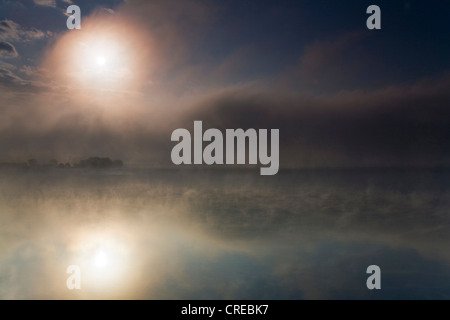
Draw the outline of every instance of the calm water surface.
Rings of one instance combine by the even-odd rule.
[[[260,176],[258,170],[165,170],[127,169],[116,171],[88,171],[64,169],[42,172],[0,172],[0,299],[78,299],[82,298],[171,299],[450,299],[450,293],[450,171],[442,169],[405,169],[301,170],[283,171],[272,177]],[[374,264],[381,267],[381,290],[368,290],[366,268]],[[69,290],[66,286],[68,265],[78,265],[81,271],[81,290]]]

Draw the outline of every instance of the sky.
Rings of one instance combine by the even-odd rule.
[[[280,167],[287,167],[446,166],[450,164],[449,139],[450,31],[448,23],[450,3],[443,1],[248,1],[155,0],[105,1],[45,0],[13,1],[1,0],[0,8],[0,161],[24,161],[34,157],[44,162],[54,159],[73,162],[94,155],[123,159],[125,163],[159,167],[170,166],[171,134],[177,128],[193,129],[193,120],[202,120],[205,128],[280,129]],[[81,30],[67,30],[65,10],[71,3],[81,7]],[[381,8],[381,30],[368,30],[366,8],[375,3]]]

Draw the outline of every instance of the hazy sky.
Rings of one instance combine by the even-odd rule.
[[[87,156],[98,155],[124,159],[128,163],[166,166],[170,164],[171,132],[178,128],[192,129],[194,120],[202,120],[205,128],[257,128],[280,129],[280,165],[287,167],[409,165],[446,165],[450,164],[449,143],[450,29],[448,22],[450,3],[443,1],[375,1],[382,11],[382,30],[366,29],[366,9],[374,1],[142,1],[56,1],[46,0],[12,1],[2,0],[0,4],[0,161],[23,161],[32,157],[47,161],[54,158],[64,161],[75,161]],[[82,30],[67,30],[65,8],[71,3],[79,5],[82,12]]]

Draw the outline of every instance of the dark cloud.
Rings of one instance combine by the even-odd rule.
[[[370,79],[365,79],[364,75],[371,72],[370,63],[370,58],[365,55],[359,49],[364,40],[370,36],[368,34],[360,31],[355,31],[351,32],[346,32],[330,38],[317,40],[305,46],[303,51],[297,62],[294,66],[287,69],[280,82],[280,86],[304,91],[321,92],[337,92],[343,89],[351,87],[355,88],[360,87],[362,83],[366,84]],[[360,62],[364,59],[364,63]]]
[[[18,54],[15,48],[11,43],[2,41],[0,43],[0,56],[5,57],[16,57]]]
[[[185,114],[184,126],[192,127],[193,120],[203,120],[205,126],[224,129],[229,128],[280,128],[281,150],[281,164],[293,166],[337,166],[418,165],[450,165],[449,143],[450,131],[448,126],[450,118],[446,110],[450,97],[444,84],[450,84],[449,78],[445,77],[434,81],[409,87],[388,88],[369,92],[343,92],[334,95],[321,97],[283,92],[265,92],[260,89],[237,88],[223,91],[205,98]]]
[[[6,30],[11,29],[12,29],[11,21],[7,20],[3,20],[1,21],[0,22],[0,32],[4,33]]]
[[[171,166],[170,151],[174,144],[170,140],[171,132],[178,128],[193,129],[193,120],[202,120],[205,130],[212,127],[224,130],[230,128],[280,129],[280,167],[421,166],[450,165],[449,127],[450,119],[446,110],[450,97],[446,87],[449,82],[448,76],[406,87],[395,87],[369,92],[346,92],[324,97],[319,97],[266,90],[260,87],[241,86],[187,97],[166,112],[155,113],[151,110],[164,110],[170,102],[163,102],[150,108],[144,104],[137,106],[133,112],[120,113],[116,116],[103,113],[95,103],[83,106],[67,102],[63,95],[58,99],[47,98],[22,104],[22,111],[28,115],[15,122],[15,126],[4,130],[0,143],[5,155],[42,154],[43,157],[51,157],[52,152],[67,158],[99,152],[117,158],[123,158],[156,166]],[[18,85],[21,81],[10,72],[4,71],[3,78]],[[39,110],[33,107],[37,103],[42,106]],[[49,122],[48,112],[52,114]]]

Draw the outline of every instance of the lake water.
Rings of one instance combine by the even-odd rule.
[[[161,170],[140,169],[102,170],[61,169],[42,172],[0,172],[0,299],[327,299],[450,299],[450,169],[402,169],[282,170],[275,176],[260,176],[258,170],[197,170],[180,168]],[[368,290],[366,268],[377,264],[381,270],[381,290]],[[68,290],[66,283],[71,274],[65,272],[70,264],[80,268],[81,290]]]

